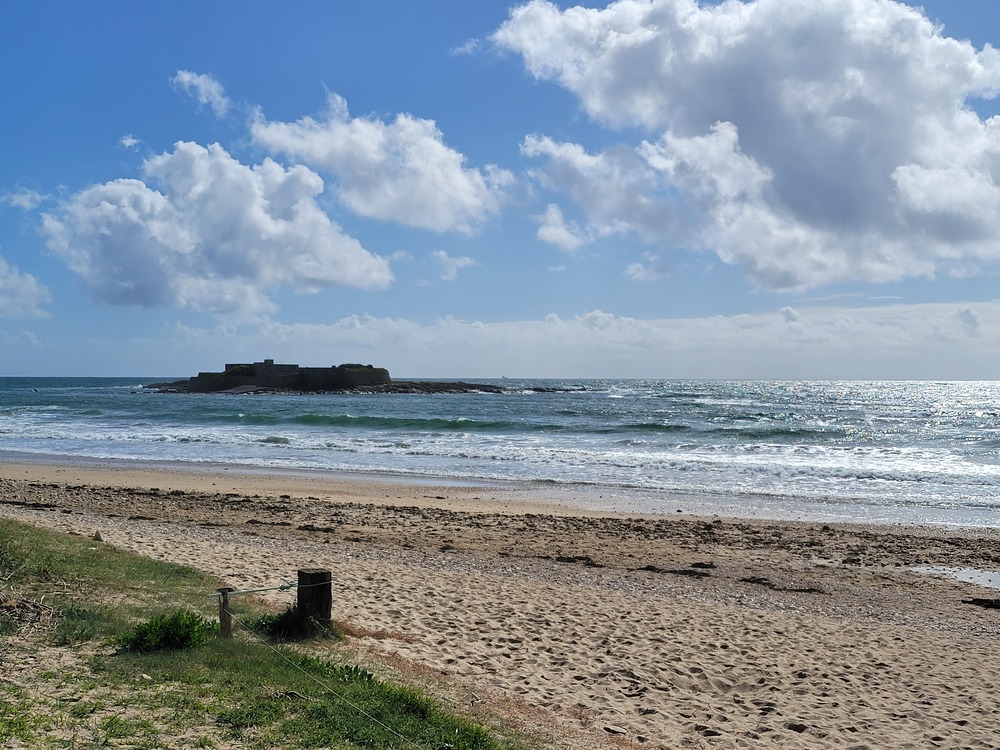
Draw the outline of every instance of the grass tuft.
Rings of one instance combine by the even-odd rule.
[[[194,612],[187,610],[178,610],[169,615],[156,615],[114,639],[115,643],[125,651],[147,653],[156,651],[188,649],[201,645],[212,635],[218,632],[218,626]]]
[[[336,625],[322,623],[299,610],[297,606],[293,605],[277,614],[268,614],[245,621],[245,626],[253,633],[260,637],[274,641],[292,641],[322,637],[337,640],[343,640],[344,636]]]

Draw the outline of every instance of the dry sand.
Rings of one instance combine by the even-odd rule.
[[[0,463],[0,515],[89,536],[99,531],[104,542],[154,557],[197,566],[238,588],[274,586],[308,566],[333,570],[335,618],[379,637],[360,637],[358,645],[372,656],[411,663],[445,677],[472,699],[505,706],[521,704],[556,727],[566,747],[591,748],[610,741],[650,748],[1000,748],[1000,710],[998,706],[1000,611],[967,602],[1000,597],[997,590],[913,571],[918,565],[1000,571],[1000,531],[831,526],[675,516],[646,518],[577,513],[535,501],[523,491],[341,480],[324,475],[252,475],[219,469],[206,472]],[[277,604],[294,600],[291,591],[267,594]]]

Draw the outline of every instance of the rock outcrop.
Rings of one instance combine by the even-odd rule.
[[[293,364],[276,364],[269,359],[262,362],[227,364],[222,372],[201,372],[197,376],[184,380],[150,384],[145,388],[168,393],[225,393],[242,394],[260,392],[337,392],[382,393],[460,393],[481,392],[498,393],[506,391],[502,386],[451,381],[393,381],[385,368],[376,368],[371,365],[345,364],[329,367],[303,367]]]

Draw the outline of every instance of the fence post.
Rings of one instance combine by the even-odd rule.
[[[220,633],[221,637],[227,639],[232,639],[232,618],[229,609],[229,593],[237,589],[230,587],[218,588],[219,600],[219,611]]]
[[[331,625],[332,599],[332,574],[330,570],[318,569],[299,569],[298,573],[297,606],[300,616],[307,619],[311,619],[324,628],[329,629]]]

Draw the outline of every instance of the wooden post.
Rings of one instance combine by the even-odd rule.
[[[232,618],[229,609],[229,593],[236,590],[231,587],[225,587],[217,590],[219,597],[219,610],[220,632],[221,637],[227,639],[232,639]]]
[[[306,620],[311,619],[324,628],[329,629],[331,625],[332,599],[332,574],[330,570],[316,569],[299,569],[298,574],[297,605],[299,615]]]

